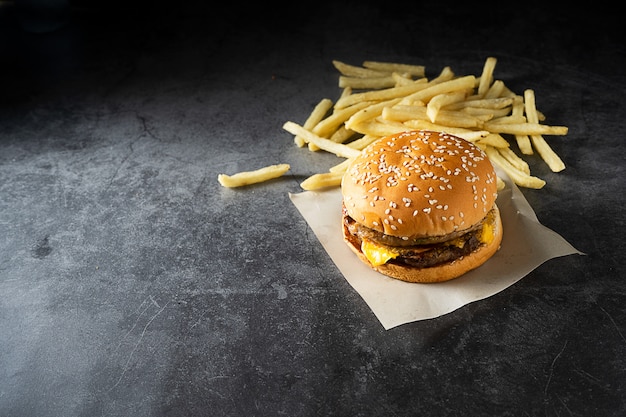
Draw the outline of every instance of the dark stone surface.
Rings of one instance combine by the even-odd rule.
[[[626,410],[626,344],[624,210],[626,55],[619,13],[596,6],[578,10],[521,3],[507,11],[471,3],[455,8],[448,4],[331,2],[251,5],[236,3],[217,9],[188,2],[88,2],[71,2],[67,23],[57,30],[41,33],[23,28],[19,10],[8,1],[0,6],[0,416],[319,416],[435,415],[440,416],[622,416]],[[339,97],[333,58],[355,64],[372,59],[424,64],[431,76],[447,65],[457,72],[479,74],[486,56],[497,56],[496,75],[514,90],[536,89],[538,107],[552,124],[570,126],[568,137],[549,139],[568,167],[555,175],[537,157],[529,158],[534,174],[548,180],[544,190],[523,190],[541,221],[588,255],[552,259],[506,291],[439,318],[407,324],[385,331],[357,293],[346,282],[288,198],[305,177],[339,162],[335,156],[301,150],[281,127],[287,119],[302,123],[319,99]],[[282,162],[293,164],[287,177],[247,189],[223,189],[217,182],[217,175]]]

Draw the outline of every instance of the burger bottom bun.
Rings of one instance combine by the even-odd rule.
[[[361,251],[360,248],[354,246],[347,238],[347,228],[343,226],[344,239],[350,248],[358,257],[363,262],[375,270],[387,276],[403,281],[417,283],[430,283],[447,281],[459,277],[472,270],[477,268],[483,264],[495,254],[499,249],[501,244],[503,232],[500,214],[497,210],[497,215],[495,220],[494,237],[490,243],[482,246],[472,253],[454,261],[432,267],[424,268],[419,268],[408,265],[404,265],[389,263],[378,266],[373,266]]]

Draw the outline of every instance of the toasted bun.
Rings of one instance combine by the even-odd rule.
[[[418,268],[400,264],[388,263],[378,266],[373,266],[359,248],[350,243],[347,237],[347,230],[344,223],[344,239],[350,248],[358,257],[363,262],[375,270],[390,277],[404,281],[416,283],[431,283],[447,281],[459,277],[483,264],[497,252],[501,244],[503,232],[500,215],[497,206],[494,205],[496,212],[495,226],[493,231],[494,235],[493,240],[488,244],[482,246],[477,250],[466,256],[451,262],[432,267],[424,268]]]
[[[366,148],[353,161],[342,179],[341,187],[345,207],[351,217],[365,226],[392,236],[411,238],[441,236],[466,229],[482,220],[494,204],[497,196],[497,178],[493,166],[484,152],[472,143],[449,134],[429,131],[411,131],[388,136],[377,141]]]

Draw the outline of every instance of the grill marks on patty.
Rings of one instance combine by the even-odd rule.
[[[398,253],[397,257],[387,262],[398,264],[403,264],[421,268],[430,267],[450,262],[468,255],[484,244],[481,240],[482,226],[485,222],[494,222],[495,216],[494,210],[490,211],[484,220],[467,230],[440,237],[414,239],[408,241],[376,231],[358,223],[348,215],[344,209],[344,227],[346,231],[347,240],[356,248],[360,250],[363,238]]]

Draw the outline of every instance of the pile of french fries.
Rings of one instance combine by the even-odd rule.
[[[282,128],[293,135],[295,144],[313,151],[324,150],[346,159],[325,172],[313,174],[300,184],[305,191],[338,186],[352,158],[359,154],[362,149],[382,137],[404,131],[421,129],[446,132],[473,142],[486,152],[493,164],[501,168],[518,186],[539,189],[545,185],[545,181],[531,174],[528,163],[510,147],[514,140],[521,154],[530,156],[536,151],[554,173],[565,169],[563,161],[548,144],[544,136],[565,136],[568,132],[567,126],[552,126],[545,123],[545,116],[536,109],[534,90],[528,89],[520,96],[510,90],[503,81],[493,77],[497,59],[489,56],[485,62],[480,76],[455,74],[450,67],[445,67],[435,78],[427,79],[424,66],[366,60],[360,67],[334,60],[333,64],[340,74],[338,83],[343,92],[336,101],[324,98],[317,104],[303,124],[287,121]],[[284,164],[263,168],[257,172],[242,173],[248,184],[283,175],[286,170]],[[499,187],[505,185],[500,178]]]

